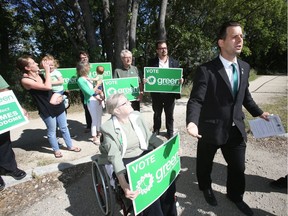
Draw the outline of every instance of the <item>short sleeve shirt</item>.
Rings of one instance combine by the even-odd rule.
[[[50,75],[51,77],[51,81],[53,82],[58,81],[59,77],[62,77],[62,75],[60,71],[56,70],[52,71]],[[64,90],[63,84],[58,84],[56,85],[52,85],[52,91],[55,92],[60,92]]]
[[[123,69],[115,69],[115,78],[122,78],[137,77],[139,78],[139,82],[140,84],[142,79],[141,76],[138,71],[137,67],[136,67],[132,65],[129,66],[131,67],[127,69],[121,68]]]

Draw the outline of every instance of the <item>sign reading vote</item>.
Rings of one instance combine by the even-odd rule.
[[[146,83],[144,85],[144,91],[147,92],[154,92],[173,93],[181,93],[181,86],[180,80],[182,77],[183,69],[181,68],[167,68],[149,67],[145,67],[144,70],[144,79],[146,79]]]
[[[12,90],[8,90],[10,91],[5,91],[0,93],[0,134],[11,130],[24,124],[28,123],[28,119],[25,117],[22,109],[19,103]]]
[[[178,154],[179,150],[179,133],[165,143],[151,152],[132,162],[127,165],[127,172],[129,180],[130,187],[132,191],[138,190],[139,194],[133,202],[134,211],[136,215],[145,209],[161,196],[167,189],[172,183],[180,172],[180,159]]]
[[[58,70],[60,71],[64,80],[64,89],[67,90],[78,90],[79,88],[77,84],[77,77],[76,68],[59,68]],[[103,63],[90,63],[90,72],[89,76],[93,78],[95,78],[97,74],[96,71],[97,66],[103,66],[104,68],[103,80],[104,79],[111,79],[112,77],[112,69],[111,64],[110,62],[107,62]]]
[[[129,78],[121,78],[113,79],[103,80],[103,83],[105,98],[109,98],[110,95],[117,93],[123,93],[129,101],[133,101],[137,99],[138,98],[140,89],[139,88],[139,82],[138,77],[133,77]]]

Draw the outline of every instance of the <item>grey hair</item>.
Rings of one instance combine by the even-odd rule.
[[[114,110],[117,108],[119,99],[120,97],[124,97],[126,96],[122,93],[116,93],[111,95],[110,95],[106,102],[106,109],[109,114],[114,115]]]
[[[130,54],[132,57],[132,52],[126,49],[125,49],[121,51],[120,56],[122,59],[125,55],[126,54]]]

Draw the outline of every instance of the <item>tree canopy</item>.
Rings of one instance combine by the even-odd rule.
[[[60,63],[60,67],[75,67],[79,50],[85,50],[89,52],[91,62],[103,61],[112,62],[113,69],[121,64],[119,53],[124,47],[131,50],[135,58],[135,64],[141,69],[151,57],[155,56],[155,43],[163,34],[167,40],[170,55],[179,60],[186,75],[191,75],[199,64],[209,60],[218,54],[216,35],[218,27],[225,21],[232,20],[240,22],[243,26],[245,35],[243,52],[240,57],[249,62],[251,66],[261,73],[286,73],[287,63],[287,0],[252,0],[248,1],[240,0],[187,0],[183,1],[171,0],[154,1],[150,0],[104,0],[100,1],[86,0],[2,0],[0,11],[0,54],[0,70],[5,79],[13,86],[19,75],[15,68],[15,59],[23,54],[31,54],[37,59],[48,53],[56,57]]]

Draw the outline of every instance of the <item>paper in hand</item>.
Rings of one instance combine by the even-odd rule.
[[[248,121],[252,132],[254,137],[257,138],[263,138],[278,135],[286,133],[282,124],[281,120],[278,115],[271,115],[267,118],[269,118],[269,121],[267,121],[261,118],[253,119],[255,120],[250,120]]]

